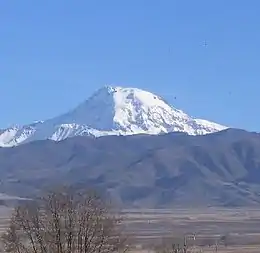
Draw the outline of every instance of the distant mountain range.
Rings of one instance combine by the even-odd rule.
[[[7,194],[17,195],[23,197],[35,195],[44,188],[62,183],[72,185],[77,188],[93,187],[111,195],[116,202],[125,206],[152,207],[168,207],[176,205],[184,206],[195,205],[217,205],[226,206],[249,205],[259,205],[260,201],[260,134],[235,129],[229,129],[206,135],[189,135],[185,133],[172,133],[157,135],[149,135],[145,134],[126,136],[105,136],[98,138],[77,136],[58,142],[50,140],[36,141],[10,148],[0,148],[0,191]],[[70,114],[61,117],[68,119]]]
[[[194,118],[168,104],[164,99],[152,93],[135,88],[127,88],[106,86],[100,89],[89,98],[73,110],[57,117],[44,121],[39,121],[28,125],[11,127],[0,131],[0,147],[9,147],[33,141],[50,139],[56,141],[60,141],[69,137],[82,136],[92,136],[96,137],[108,135],[127,135],[142,134],[142,133],[155,135],[165,133],[176,132],[183,132],[192,135],[199,135],[211,133],[225,129],[227,127],[205,120]]]

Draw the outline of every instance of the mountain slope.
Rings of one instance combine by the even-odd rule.
[[[97,137],[107,135],[128,135],[144,133],[149,134],[158,134],[178,131],[187,133],[191,135],[198,135],[211,133],[225,129],[226,127],[215,123],[200,119],[195,119],[181,111],[168,104],[161,98],[149,92],[134,88],[127,88],[106,86],[95,93],[87,100],[71,111],[55,118],[44,121],[38,122],[25,126],[9,128],[0,132],[0,146],[13,146],[32,141],[48,139],[59,141],[69,137],[78,136],[90,136]]]
[[[208,135],[193,136],[183,133],[173,133],[161,135],[104,136],[100,138],[80,137],[69,138],[60,142],[56,142],[49,140],[33,142],[13,148],[0,148],[0,176],[1,180],[0,191],[6,193],[23,197],[35,194],[45,187],[64,183],[72,185],[77,188],[96,187],[102,191],[109,193],[119,203],[126,205],[148,207],[165,207],[175,205],[251,205],[260,204],[260,135],[236,129],[229,129]]]

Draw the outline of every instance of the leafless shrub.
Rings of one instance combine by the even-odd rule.
[[[160,244],[155,247],[155,252],[160,253],[180,253],[187,252],[187,246],[185,243],[185,238],[175,237],[171,237],[173,238],[162,238],[162,240]]]
[[[43,198],[40,201],[27,203],[16,208],[12,217],[9,228],[3,236],[2,239],[6,252],[23,253],[109,253],[126,251],[126,239],[123,235],[121,227],[121,220],[117,218],[112,214],[104,201],[95,194],[91,193],[86,194],[78,193],[71,193],[67,188],[62,190],[50,192]]]

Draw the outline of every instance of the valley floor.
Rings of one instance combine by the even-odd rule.
[[[189,249],[193,249],[193,252],[215,252],[215,244],[218,244],[218,252],[226,253],[231,252],[247,253],[260,252],[260,206],[259,209],[234,208],[230,209],[226,208],[188,209],[173,209],[153,210],[149,209],[137,210],[133,209],[123,210],[122,214],[128,235],[133,238],[136,248],[132,251],[143,253],[154,252],[154,248],[160,245],[166,245],[174,243],[182,245],[184,236],[186,236]],[[2,207],[0,210],[0,233],[6,229],[12,210],[7,208]]]
[[[260,209],[234,208],[206,208],[201,209],[182,209],[160,210],[124,210],[123,215],[125,219],[126,228],[129,234],[136,238],[136,244],[143,245],[142,248],[149,249],[153,249],[156,245],[178,243],[182,244],[186,235],[188,247],[194,249],[194,252],[201,252],[198,250],[202,249],[202,252],[215,252],[215,245],[218,245],[218,252],[239,252],[243,253],[256,252],[260,252]]]

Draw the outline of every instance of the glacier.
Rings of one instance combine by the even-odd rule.
[[[96,91],[92,96],[71,111],[48,120],[35,122],[28,125],[11,127],[0,131],[0,147],[10,147],[33,141],[49,139],[55,141],[59,141],[76,136],[87,136],[98,137],[108,135],[123,135],[146,134],[154,135],[172,132],[184,132],[190,135],[201,135],[208,134],[226,129],[228,127],[202,119],[197,119],[190,116],[184,112],[172,106],[159,96],[147,91],[136,88],[128,88],[116,86],[105,86]]]

